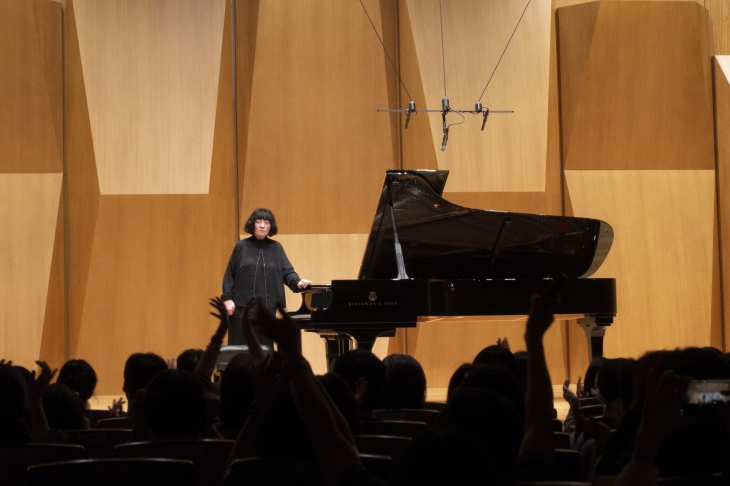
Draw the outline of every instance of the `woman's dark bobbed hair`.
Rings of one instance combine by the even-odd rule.
[[[269,209],[265,208],[256,208],[246,222],[244,226],[244,231],[250,234],[254,234],[254,227],[256,219],[262,219],[266,220],[270,222],[270,231],[268,236],[272,236],[276,235],[278,231],[274,215]]]

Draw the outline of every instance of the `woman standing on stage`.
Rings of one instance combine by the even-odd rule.
[[[221,297],[229,314],[235,317],[229,324],[228,344],[245,344],[240,322],[242,307],[253,297],[259,297],[263,306],[272,313],[276,313],[276,302],[285,303],[284,285],[288,286],[294,293],[311,286],[311,281],[300,279],[288,259],[281,244],[269,237],[277,234],[277,226],[273,213],[267,208],[256,208],[248,219],[243,229],[252,236],[237,243],[230,258],[223,280],[223,293]],[[258,332],[255,306],[250,309],[249,316],[254,331],[262,344],[272,347],[273,342]]]

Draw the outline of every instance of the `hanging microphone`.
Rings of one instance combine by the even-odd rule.
[[[444,130],[444,134],[440,148],[441,151],[445,151],[447,147],[449,128],[445,128]]]
[[[442,111],[450,111],[449,101],[448,97],[444,97],[443,99],[442,97]]]

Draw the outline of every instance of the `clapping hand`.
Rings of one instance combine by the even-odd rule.
[[[113,399],[111,406],[107,406],[110,413],[110,416],[115,417],[121,417],[123,410],[123,406],[126,402],[123,397],[120,397],[118,401]]]
[[[222,343],[228,329],[228,320],[229,312],[225,303],[218,297],[215,297],[210,299],[209,305],[219,312],[210,312],[210,314],[219,320],[219,325],[212,339]]]
[[[578,397],[569,387],[570,383],[570,379],[567,377],[563,384],[563,397],[565,400],[571,407],[578,402]],[[580,377],[578,382],[580,384]]]
[[[48,364],[44,361],[36,361],[36,365],[40,366],[41,370],[37,377],[35,369],[27,378],[27,392],[29,401],[39,400],[44,389],[48,386],[58,370],[58,369],[51,370]]]
[[[497,345],[502,348],[506,348],[504,349],[510,350],[509,342],[507,337],[503,337],[505,338],[498,338],[497,341]]]

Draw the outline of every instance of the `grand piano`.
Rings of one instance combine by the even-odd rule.
[[[528,315],[532,293],[543,291],[554,276],[563,273],[567,278],[561,285],[560,300],[556,308],[556,319],[577,321],[586,333],[589,357],[602,356],[604,333],[617,313],[615,279],[589,278],[603,263],[612,245],[613,229],[606,223],[595,219],[515,213],[472,209],[451,203],[442,197],[448,174],[447,170],[394,170],[387,171],[357,280],[333,280],[331,285],[317,285],[304,292],[302,307],[291,315],[301,328],[319,333],[327,342],[329,363],[344,351],[355,347],[371,349],[377,336],[394,336],[396,328],[414,327],[420,322],[446,321],[467,316],[471,320],[513,320]]]

